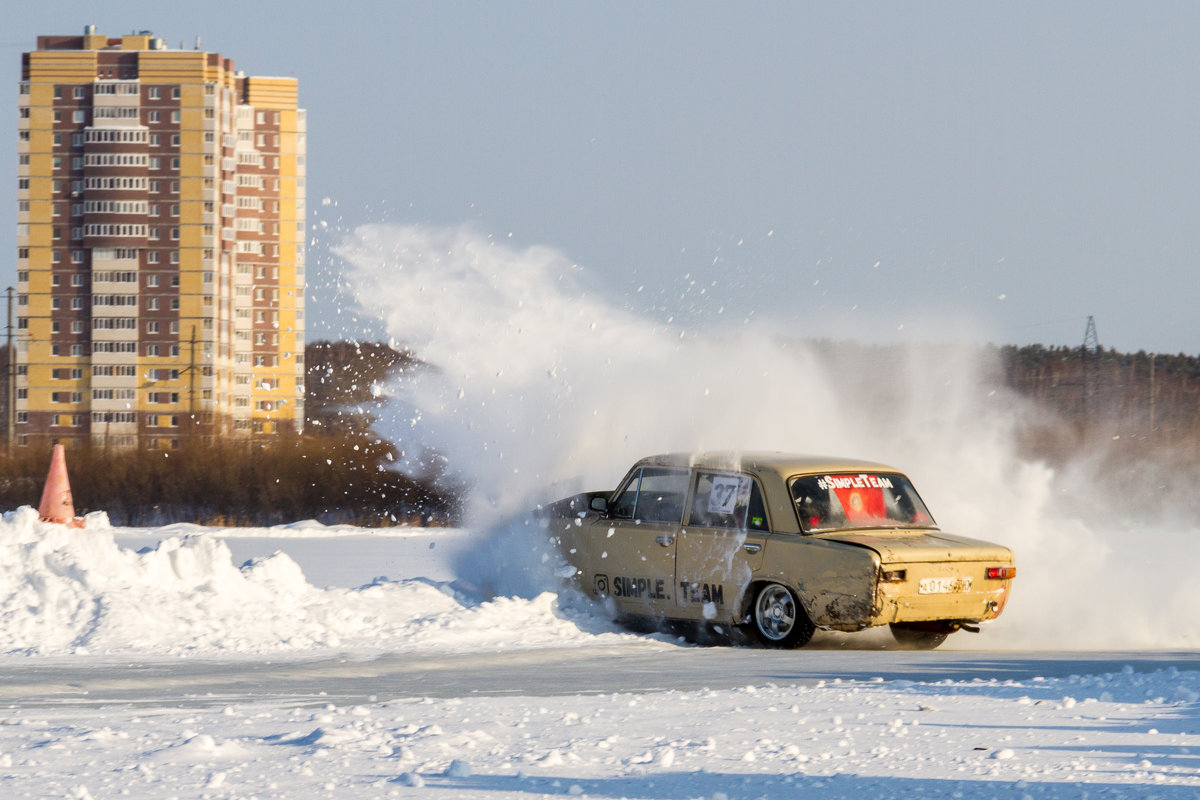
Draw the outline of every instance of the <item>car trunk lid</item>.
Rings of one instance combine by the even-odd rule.
[[[816,535],[821,539],[840,542],[870,549],[879,554],[882,563],[887,564],[988,561],[1001,565],[1012,563],[1012,553],[1009,548],[991,543],[948,534],[935,530],[893,530],[885,530],[833,532]]]

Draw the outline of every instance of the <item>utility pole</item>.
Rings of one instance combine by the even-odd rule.
[[[1088,315],[1083,344],[1081,348],[1081,391],[1082,416],[1085,421],[1091,413],[1095,394],[1096,372],[1098,367],[1099,353],[1098,337],[1093,315]]]
[[[1150,434],[1152,440],[1153,440],[1156,427],[1155,412],[1156,391],[1155,374],[1155,353],[1150,353],[1150,387],[1149,410]]]
[[[196,365],[196,328],[194,324],[191,326],[190,347],[189,380],[189,412],[192,418],[193,430],[197,423],[195,401]]]
[[[10,285],[7,289],[7,335],[6,354],[7,358],[6,377],[6,452],[11,456],[14,443],[15,411],[15,382],[16,372],[12,322],[13,310],[13,289]]]
[[[197,416],[196,403],[196,378],[197,374],[196,353],[196,326],[192,324],[189,342],[190,349],[189,356],[189,365],[180,371],[188,373],[189,383],[189,421],[187,429],[189,437],[194,436],[200,423]]]

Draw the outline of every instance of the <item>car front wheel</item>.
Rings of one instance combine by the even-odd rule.
[[[768,647],[783,648],[801,647],[809,642],[815,632],[815,628],[792,590],[778,583],[767,583],[760,588],[755,598],[753,610],[753,623],[757,637]]]

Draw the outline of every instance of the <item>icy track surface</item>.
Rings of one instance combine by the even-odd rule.
[[[554,697],[377,698],[364,704],[301,706],[259,701],[180,710],[169,697],[139,706],[10,708],[0,720],[0,794],[7,798],[274,798],[411,797],[448,798],[857,798],[990,797],[1011,798],[1193,798],[1200,789],[1195,703],[1200,689],[1200,674],[1169,669],[1143,674],[1128,669],[1109,674],[1012,682],[826,681],[813,686],[747,686],[741,689]]]

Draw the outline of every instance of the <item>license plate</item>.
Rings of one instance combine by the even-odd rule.
[[[918,587],[918,594],[924,594],[963,593],[971,591],[972,579],[963,575],[958,577],[940,577],[920,579]]]

